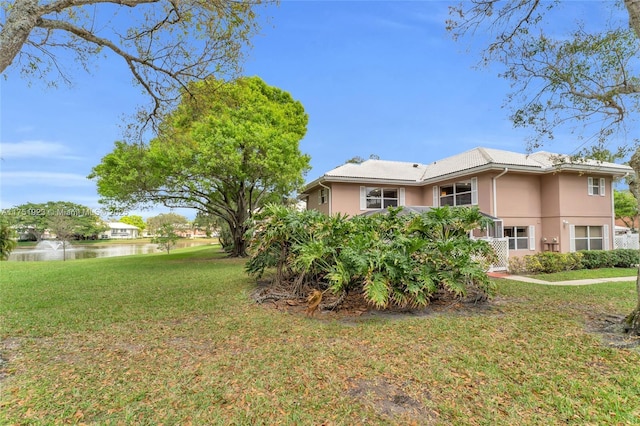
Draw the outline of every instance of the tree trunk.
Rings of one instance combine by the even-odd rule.
[[[245,226],[237,226],[231,229],[233,240],[233,246],[232,250],[230,254],[233,257],[247,257],[247,242],[244,236],[247,230]]]
[[[636,286],[639,294],[639,302],[633,312],[632,312],[625,318],[625,322],[624,327],[625,332],[633,336],[640,336],[640,282],[637,282]]]
[[[640,252],[639,250],[638,263],[638,270],[636,282],[636,297],[637,301],[635,309],[625,318],[625,332],[626,332],[632,335],[640,336]],[[636,198],[638,202],[638,207],[640,210],[640,148],[635,151],[628,164],[634,169],[635,174],[629,184],[629,189]],[[634,3],[638,3],[638,7],[640,7],[640,0],[639,0]]]
[[[640,37],[640,0],[625,0],[624,3],[626,8],[629,15],[629,20],[630,26],[636,34],[639,39]]]
[[[40,13],[38,10],[38,0],[16,0],[8,13],[5,24],[0,31],[0,74],[13,62],[15,57],[19,54],[33,29],[40,18]]]

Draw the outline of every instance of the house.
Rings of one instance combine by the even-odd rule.
[[[328,214],[342,213],[356,215],[391,206],[478,206],[481,212],[494,218],[494,226],[485,237],[508,241],[507,256],[519,256],[544,251],[567,252],[613,248],[614,220],[613,197],[614,180],[633,172],[629,166],[592,160],[571,161],[567,156],[545,152],[525,154],[480,147],[428,164],[387,161],[370,159],[359,164],[349,162],[330,171],[306,185],[300,198],[306,201],[308,209],[315,209]]]
[[[138,238],[140,233],[140,229],[135,226],[119,222],[108,222],[107,225],[109,229],[105,231],[100,235],[100,239],[131,239]]]

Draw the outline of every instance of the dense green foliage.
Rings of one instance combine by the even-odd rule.
[[[269,202],[277,202],[303,184],[303,174],[309,169],[309,157],[300,152],[299,143],[306,133],[307,116],[302,105],[286,92],[268,85],[258,77],[248,77],[224,84],[213,81],[191,83],[179,106],[165,118],[156,138],[146,145],[117,142],[114,151],[103,158],[100,164],[94,167],[90,177],[95,179],[103,202],[109,205],[128,208],[148,204],[161,204],[169,207],[190,208],[218,218],[225,222],[233,237],[233,254],[239,256],[246,253],[246,240],[247,220]]]
[[[616,190],[614,193],[614,202],[615,218],[621,220],[629,228],[633,230],[637,229],[636,219],[638,215],[638,202],[634,196],[630,191],[620,191]]]
[[[146,227],[145,220],[141,217],[143,216],[135,215],[128,215],[126,216],[122,216],[119,220],[119,222],[135,226],[142,232]]]
[[[614,250],[601,250],[581,251],[573,253],[567,253],[545,252],[519,257],[512,257],[509,261],[509,272],[517,274],[524,274],[553,273],[572,270],[583,269],[616,268],[633,268],[637,266],[639,262],[639,254],[638,250],[632,249],[618,249]]]
[[[607,251],[603,250],[581,251],[582,257],[582,267],[586,269],[593,269],[611,267],[631,268],[637,266],[640,262],[640,254],[638,250],[632,249],[617,249],[615,250]]]
[[[493,251],[486,241],[468,239],[471,229],[486,226],[486,221],[476,208],[438,208],[419,215],[402,215],[402,208],[389,209],[388,213],[349,218],[341,215],[327,216],[313,210],[300,212],[273,204],[257,217],[250,246],[250,259],[247,264],[248,272],[259,277],[269,268],[275,268],[274,286],[290,285],[294,293],[301,294],[304,285],[328,288],[336,294],[361,289],[369,303],[381,308],[391,305],[406,306],[424,306],[441,290],[461,297],[471,288],[477,289],[485,298],[493,288],[486,274],[486,268],[493,258]]]
[[[16,241],[12,238],[14,237],[14,233],[13,229],[4,223],[0,223],[0,260],[6,260],[11,252],[16,246]]]
[[[515,256],[509,258],[509,272],[516,274],[527,274],[550,273],[580,269],[582,268],[582,253],[576,253],[540,252],[532,255],[527,255],[519,257]]]
[[[22,239],[39,241],[47,229],[55,234],[56,228],[64,239],[79,239],[94,238],[108,228],[101,218],[91,209],[85,206],[65,201],[50,202],[44,203],[24,203],[8,210],[7,220],[9,224],[14,226]]]

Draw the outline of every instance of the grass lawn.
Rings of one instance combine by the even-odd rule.
[[[257,425],[482,424],[486,425],[541,424],[640,424],[640,351],[609,348],[597,335],[587,332],[587,324],[600,314],[627,314],[634,306],[634,283],[616,283],[576,287],[542,286],[499,279],[499,293],[489,308],[408,316],[369,316],[347,319],[308,318],[252,303],[247,296],[254,284],[243,272],[243,260],[225,259],[214,247],[182,249],[173,253],[59,262],[0,262],[0,314],[1,370],[0,424],[188,425]]]
[[[638,272],[637,268],[600,268],[598,269],[586,269],[543,274],[531,275],[531,277],[547,281],[554,282],[569,280],[604,278],[621,277],[636,277]]]

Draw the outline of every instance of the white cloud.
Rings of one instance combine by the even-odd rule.
[[[0,157],[4,159],[11,158],[50,158],[76,160],[82,159],[81,157],[69,155],[70,149],[62,144],[59,143],[36,140],[34,141],[26,141],[15,143],[0,143]]]
[[[42,186],[65,187],[75,187],[95,185],[95,184],[82,174],[66,173],[30,171],[29,171],[19,171],[15,172],[0,172],[0,179],[3,186],[30,186],[37,185]]]

